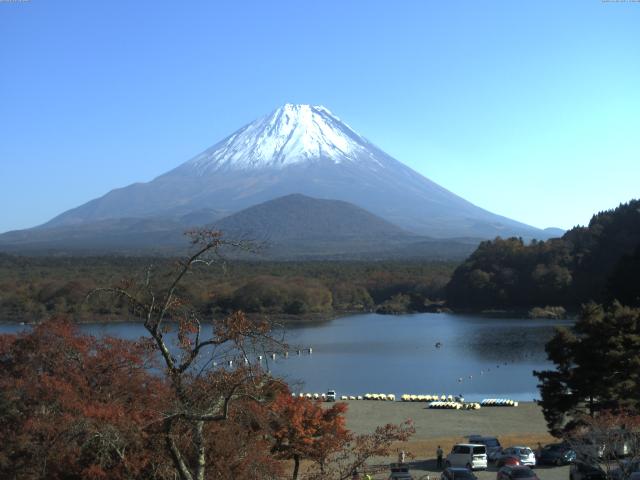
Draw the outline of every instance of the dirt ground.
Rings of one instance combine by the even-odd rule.
[[[394,449],[398,451],[403,450],[408,453],[407,458],[414,479],[440,479],[440,471],[436,469],[435,453],[438,445],[442,446],[446,456],[453,444],[466,441],[466,436],[473,434],[496,436],[504,447],[515,445],[526,445],[535,449],[538,443],[546,444],[555,441],[547,432],[545,421],[540,408],[535,403],[523,402],[517,407],[485,407],[478,410],[443,410],[427,409],[425,403],[410,402],[348,401],[349,409],[346,415],[348,428],[356,433],[365,433],[373,431],[376,427],[388,423],[400,423],[408,419],[413,420],[417,432],[407,443],[395,445]],[[567,480],[569,476],[569,467],[538,467],[536,471],[540,480]],[[492,480],[496,478],[496,469],[491,463],[487,471],[475,472],[480,480]],[[375,474],[376,479],[388,479],[388,471]],[[382,462],[397,462],[397,456],[386,459],[376,459]]]

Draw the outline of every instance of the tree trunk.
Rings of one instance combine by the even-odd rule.
[[[292,478],[293,480],[297,480],[298,476],[299,467],[300,463],[300,457],[298,454],[294,454],[294,458],[293,456],[294,462],[294,468]]]
[[[205,454],[205,448],[203,435],[203,431],[204,421],[197,421],[194,430],[195,443],[196,451],[196,480],[204,480],[205,476],[206,459]]]
[[[169,451],[180,480],[194,480],[187,465],[184,460],[180,451],[174,441],[171,430],[171,421],[165,421],[165,439],[166,445]]]

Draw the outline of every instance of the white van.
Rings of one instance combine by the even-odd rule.
[[[445,464],[446,467],[465,467],[471,470],[482,470],[487,469],[487,461],[486,446],[479,444],[457,444],[453,446],[451,453],[447,456]]]

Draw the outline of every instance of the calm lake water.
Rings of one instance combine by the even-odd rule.
[[[518,400],[531,400],[539,396],[533,371],[550,368],[543,346],[551,336],[555,325],[571,325],[571,321],[558,321],[509,318],[490,318],[472,315],[448,314],[418,314],[391,316],[372,314],[363,314],[344,317],[321,323],[290,328],[286,331],[286,340],[292,347],[288,358],[262,360],[274,374],[285,377],[294,387],[294,391],[319,392],[335,389],[339,395],[359,395],[367,393],[461,394],[470,401],[489,397],[510,398]],[[96,335],[111,335],[133,339],[145,333],[141,325],[133,323],[83,325],[81,330]],[[13,324],[0,325],[0,333],[12,332],[24,327]],[[312,353],[296,354],[297,347],[314,349]]]

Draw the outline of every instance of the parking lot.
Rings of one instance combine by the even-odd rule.
[[[503,447],[518,445],[525,445],[535,449],[539,441],[542,445],[557,441],[548,434],[546,424],[540,408],[533,402],[523,402],[517,407],[484,407],[479,410],[438,410],[428,409],[426,403],[410,402],[348,401],[349,409],[347,413],[347,427],[356,433],[372,432],[376,426],[392,423],[400,423],[410,418],[414,422],[416,433],[408,442],[394,446],[394,455],[384,459],[375,460],[388,463],[397,461],[397,452],[405,449],[410,470],[416,480],[421,478],[440,479],[440,472],[436,467],[436,450],[439,444],[445,452],[445,457],[455,443],[467,443],[466,436],[474,434],[497,436]],[[563,467],[537,467],[536,472],[541,480],[569,480],[569,467]],[[495,480],[497,469],[490,463],[488,470],[475,472],[479,480]],[[377,479],[388,478],[388,472],[380,472],[373,477]]]
[[[415,480],[424,479],[439,480],[441,471],[437,469],[435,460],[427,460],[425,461],[416,461],[408,462],[410,467],[410,471]],[[569,480],[569,466],[555,467],[540,466],[535,468],[534,471],[541,480]],[[496,480],[497,469],[491,463],[486,471],[478,471],[474,472],[479,480]],[[387,478],[389,474],[385,472],[373,477],[379,479]]]

